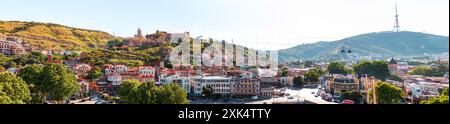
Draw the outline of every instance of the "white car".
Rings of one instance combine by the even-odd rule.
[[[258,98],[258,96],[252,96],[251,99],[253,100],[257,100]]]

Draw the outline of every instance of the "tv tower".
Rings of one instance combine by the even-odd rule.
[[[392,31],[396,32],[400,32],[400,26],[398,17],[399,17],[397,6],[397,2],[395,5],[395,9],[396,13],[395,18],[394,30]]]

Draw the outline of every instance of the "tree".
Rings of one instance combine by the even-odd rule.
[[[428,100],[421,101],[420,104],[449,104],[449,96],[440,96],[438,97],[433,97]]]
[[[441,93],[439,97],[433,97],[428,100],[421,101],[420,104],[449,104],[449,99],[448,92],[449,94],[448,87],[446,87]]]
[[[124,101],[129,104],[186,104],[188,103],[187,96],[187,92],[179,86],[173,83],[164,85],[159,87],[155,86],[154,82],[144,83],[141,82],[137,80],[125,80],[121,85],[118,92],[120,98]]]
[[[343,100],[344,99],[348,99],[353,101],[357,101],[361,100],[362,97],[360,93],[356,92],[352,92],[346,91],[348,92],[344,92],[342,95]]]
[[[446,87],[446,89],[445,87],[441,93],[441,95],[446,96],[448,96],[449,92],[449,87]]]
[[[293,83],[296,87],[302,88],[305,83],[303,78],[300,76],[296,76],[295,78],[294,76]]]
[[[305,80],[309,83],[315,83],[319,82],[319,78],[322,74],[322,72],[320,70],[316,69],[312,69],[308,71],[305,75]]]
[[[13,61],[8,61],[3,64],[4,68],[8,69],[9,68],[17,67],[17,64]]]
[[[64,60],[69,60],[80,56],[80,54],[75,52],[74,52],[70,54],[64,54],[62,58]]]
[[[108,47],[113,47],[122,46],[123,44],[123,42],[118,39],[113,39],[115,40],[108,41],[107,44]]]
[[[287,77],[288,75],[288,68],[283,68],[281,72],[281,76],[283,77]]]
[[[385,82],[378,82],[376,85],[376,91],[377,103],[380,104],[399,104],[404,98],[405,94],[402,89],[392,84]],[[370,102],[373,102],[373,90],[369,91],[369,97],[372,101]]]
[[[18,74],[18,76],[22,78],[28,85],[31,93],[31,96],[32,98],[30,103],[35,104],[42,104],[45,102],[44,98],[44,94],[42,91],[42,89],[43,83],[41,79],[41,75],[43,70],[43,66],[41,65],[30,65],[22,69]]]
[[[148,83],[142,83],[138,88],[136,93],[138,98],[137,99],[136,103],[133,104],[156,104],[156,98],[157,90],[155,85],[154,82],[150,82]],[[167,99],[166,97],[165,99]]]
[[[19,77],[9,72],[1,72],[0,75],[0,104],[24,104],[28,103],[31,99],[30,92],[28,88],[28,85]]]
[[[4,56],[6,55],[0,54],[0,65],[2,65],[11,60],[11,58]]]
[[[408,74],[415,75],[421,75],[433,77],[440,77],[444,75],[448,72],[448,69],[444,66],[441,64],[440,66],[431,68],[430,67],[420,66],[412,69],[410,73]]]
[[[346,72],[348,72],[345,68],[345,67],[344,63],[340,62],[333,62],[329,64],[327,68],[329,74],[349,74]]]
[[[402,82],[404,81],[402,78],[396,75],[391,75],[387,78],[390,80]]]
[[[88,79],[92,79],[92,80],[100,78],[103,74],[101,69],[97,67],[96,67],[92,69],[88,72],[87,78],[88,76]]]
[[[173,83],[171,85],[170,83],[170,88],[171,88],[173,93],[172,98],[172,102],[169,103],[171,104],[186,104],[190,103],[188,101],[188,94],[186,90],[185,90],[181,87]]]
[[[134,102],[137,101],[136,96],[136,95],[138,87],[142,84],[140,81],[136,80],[126,80],[122,82],[118,91],[118,95],[120,96],[120,99],[130,104],[136,103]]]
[[[61,64],[49,63],[43,68],[42,79],[43,84],[42,85],[43,92],[47,95],[52,102],[61,103],[65,100],[74,95],[81,90],[80,89],[80,88],[76,81],[75,76],[71,70],[70,70],[63,65]]]
[[[355,73],[359,75],[363,75],[366,74],[370,76],[374,76],[376,78],[384,81],[389,75],[390,77],[390,72],[388,67],[388,63],[383,61],[374,61],[370,62],[366,61],[362,61],[355,65],[353,69]]]
[[[39,52],[32,52],[29,54],[22,55],[18,56],[15,56],[12,61],[18,66],[25,66],[29,64],[44,64],[46,61],[47,57],[43,54]]]
[[[417,67],[413,68],[409,74],[414,75],[426,75],[432,71],[432,69],[428,67],[422,66]]]
[[[202,89],[202,94],[208,98],[212,96],[214,92],[213,88],[212,87],[208,85],[209,86],[203,86]]]
[[[179,86],[176,84],[172,83],[170,84],[166,84],[158,88],[156,95],[157,100],[155,101],[157,105],[158,104],[186,104],[188,103],[187,96],[187,92]]]

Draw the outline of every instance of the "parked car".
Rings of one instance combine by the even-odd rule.
[[[354,101],[350,100],[343,100],[342,104],[355,104]]]
[[[331,94],[326,94],[322,96],[322,99],[326,101],[331,102],[333,101],[333,98]]]
[[[400,103],[401,104],[410,104],[405,100],[401,100]]]
[[[74,97],[70,97],[70,100],[76,100],[78,98]]]
[[[343,100],[342,99],[340,96],[334,96],[333,98],[333,102],[338,103],[342,103]]]
[[[222,102],[229,102],[231,100],[229,99],[223,99]]]
[[[315,92],[311,92],[311,94],[315,94]]]
[[[83,99],[79,102],[87,102],[89,100],[85,99]]]
[[[288,99],[295,99],[293,98],[295,97],[292,96],[288,97]]]
[[[257,100],[258,98],[258,96],[252,96],[251,99],[253,100]]]

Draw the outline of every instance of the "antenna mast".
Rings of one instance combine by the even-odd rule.
[[[395,12],[396,10],[395,19],[394,30],[392,31],[396,32],[400,32],[400,28],[399,19],[398,20],[399,17],[397,5],[397,2],[395,5]]]

